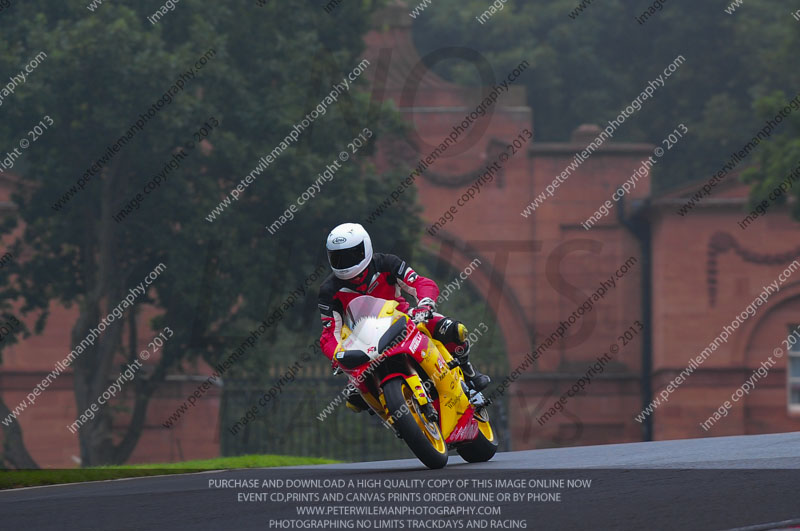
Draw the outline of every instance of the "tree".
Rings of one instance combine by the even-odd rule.
[[[150,324],[155,335],[166,325],[174,331],[159,360],[128,385],[134,392],[129,420],[122,433],[112,431],[113,408],[105,407],[78,432],[83,466],[124,463],[136,446],[153,392],[183,361],[200,358],[216,364],[239,339],[234,336],[258,322],[324,259],[321,244],[332,223],[364,215],[396,185],[397,175],[377,176],[366,160],[372,148],[367,146],[343,165],[330,182],[273,235],[265,229],[304,193],[362,126],[372,128],[375,138],[401,133],[398,117],[386,111],[377,123],[359,123],[368,116],[368,96],[349,89],[258,174],[253,170],[357,63],[373,2],[341,5],[337,17],[346,17],[346,27],[310,1],[288,7],[274,2],[241,6],[186,0],[154,24],[147,20],[161,4],[153,0],[134,8],[108,2],[87,13],[84,0],[73,0],[57,4],[18,3],[5,19],[0,44],[1,71],[17,71],[41,50],[48,55],[13,96],[5,100],[0,135],[3,145],[15,145],[41,121],[54,123],[27,149],[17,168],[25,183],[14,196],[18,215],[2,224],[5,235],[22,222],[25,230],[15,244],[26,249],[26,255],[0,292],[0,300],[20,304],[23,312],[37,315],[37,333],[46,324],[50,302],[79,309],[65,352],[69,352],[160,262],[167,268],[118,320],[73,363],[77,412],[84,411],[143,347],[135,318],[146,304],[157,307],[158,315]],[[372,226],[376,234],[413,240],[418,229],[413,220],[414,194],[407,194],[401,207]],[[209,223],[206,216],[249,174],[256,178]],[[77,189],[72,188],[103,155],[108,157]],[[120,219],[119,212],[132,203],[132,211]],[[283,321],[281,327],[300,327],[302,323]],[[127,141],[107,152],[121,137]],[[161,173],[161,185],[150,184]],[[261,341],[274,339],[273,329]]]
[[[795,63],[778,59],[776,52],[795,23],[789,15],[775,16],[788,11],[779,0],[754,0],[734,15],[729,15],[715,2],[668,2],[641,23],[637,21],[652,3],[635,3],[613,0],[588,5],[576,13],[577,0],[552,0],[545,2],[522,2],[508,0],[502,9],[481,23],[477,18],[492,5],[484,0],[440,0],[416,20],[415,37],[423,54],[443,42],[471,47],[487,56],[499,78],[525,58],[532,64],[518,82],[525,85],[534,116],[536,141],[565,141],[581,123],[607,124],[680,54],[686,59],[672,77],[614,134],[614,140],[659,143],[682,122],[689,128],[689,136],[660,161],[654,173],[656,191],[714,174],[731,153],[749,140],[761,121],[750,105],[754,94],[763,95],[778,87],[774,81]],[[470,65],[456,61],[439,63],[433,67],[446,77],[462,84],[475,83],[477,74]]]
[[[8,425],[3,424],[4,437],[3,444],[0,448],[0,468],[38,468],[37,464],[28,452],[24,445],[22,431],[18,422],[14,418]],[[26,326],[17,317],[10,301],[15,295],[12,286],[5,289],[5,297],[0,298],[0,334],[2,334],[0,341],[0,362],[2,362],[2,352],[8,347],[19,342],[21,337],[28,337],[30,333]],[[18,262],[14,260],[15,254],[19,252],[19,244],[4,255],[4,259],[8,255],[10,260],[5,260],[0,270],[0,284],[7,286],[11,285],[11,280],[18,270]],[[8,419],[11,412],[0,396],[0,419]]]
[[[750,199],[750,206],[754,208],[764,201],[768,202],[768,210],[775,204],[786,204],[791,197],[795,198],[791,208],[791,215],[800,221],[800,175],[798,171],[800,164],[800,92],[800,73],[796,67],[797,62],[796,55],[800,40],[796,28],[797,20],[787,15],[785,22],[787,26],[781,34],[782,38],[781,42],[770,50],[770,54],[764,57],[761,63],[769,62],[772,71],[767,85],[755,93],[753,108],[761,122],[761,128],[768,121],[776,121],[776,115],[784,111],[788,106],[788,116],[778,124],[769,139],[758,146],[755,158],[755,165],[743,173],[743,180],[751,184]],[[770,92],[771,87],[778,88]]]

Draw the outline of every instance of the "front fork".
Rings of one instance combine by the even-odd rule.
[[[410,375],[404,375],[396,374],[390,378],[403,378],[408,386],[411,390],[418,405],[423,413],[429,420],[438,424],[439,420],[439,416],[428,393],[425,388],[418,374],[414,373]],[[395,421],[389,414],[386,408],[385,398],[381,394],[381,402],[389,418],[390,425]],[[386,383],[387,379],[381,383]]]

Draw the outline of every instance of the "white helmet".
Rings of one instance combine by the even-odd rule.
[[[367,267],[373,256],[373,251],[370,236],[361,224],[354,223],[344,223],[334,228],[328,236],[326,245],[329,263],[335,276],[341,279],[350,279],[362,273]]]

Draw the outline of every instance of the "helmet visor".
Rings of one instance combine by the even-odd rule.
[[[330,265],[334,269],[346,269],[358,265],[365,257],[365,250],[364,243],[362,242],[354,247],[346,249],[334,250],[328,250],[328,257]]]

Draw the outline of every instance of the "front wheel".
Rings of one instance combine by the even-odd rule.
[[[405,442],[422,463],[432,469],[443,468],[447,463],[448,457],[446,444],[437,421],[428,419],[422,411],[412,391],[405,380],[400,378],[396,378],[387,382],[383,387],[384,396],[389,413],[394,419],[394,425]]]
[[[489,461],[495,454],[498,448],[498,441],[487,417],[487,421],[479,421],[479,433],[475,440],[462,444],[455,449],[465,461],[472,463]]]

